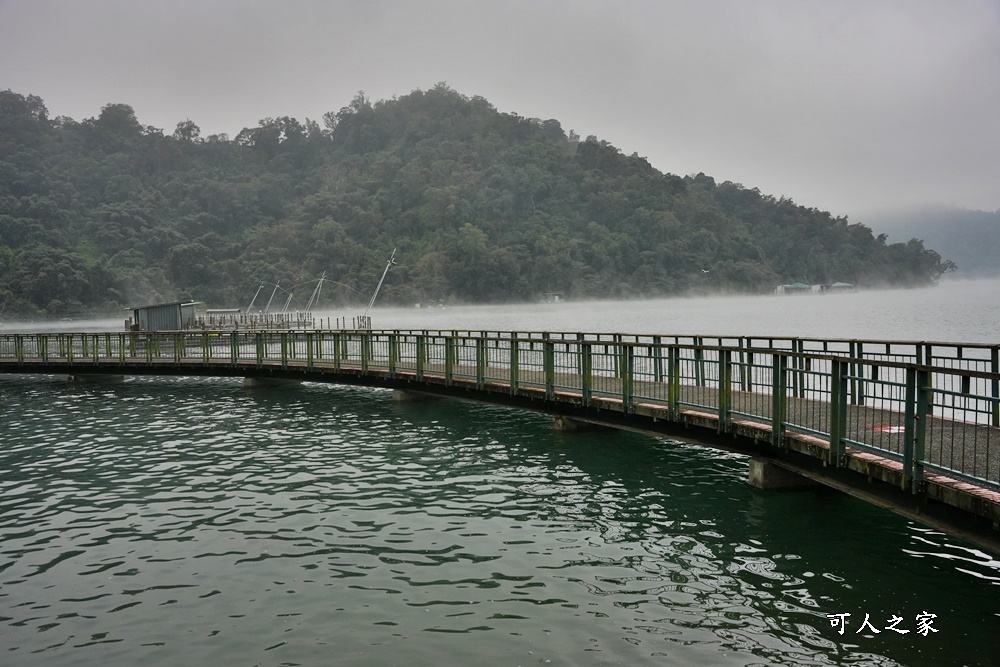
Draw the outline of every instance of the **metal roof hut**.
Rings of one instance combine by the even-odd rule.
[[[169,303],[143,306],[133,309],[133,317],[130,323],[130,329],[144,331],[176,331],[192,328],[196,321],[196,302],[173,302]]]
[[[811,286],[800,282],[789,284],[777,286],[775,290],[776,294],[799,294],[811,292]]]

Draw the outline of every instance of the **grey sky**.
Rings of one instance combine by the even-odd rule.
[[[345,106],[360,89],[372,99],[392,98],[443,81],[464,95],[483,95],[501,111],[560,121],[564,128],[610,141],[626,153],[638,152],[660,170],[683,175],[701,172],[864,222],[865,212],[935,202],[991,211],[1000,209],[1000,0],[617,0],[420,0],[0,0],[0,89],[42,96],[52,116],[94,117],[111,101],[132,104],[141,123],[172,131],[178,122],[190,118],[207,134],[234,134],[268,116],[321,119],[322,113]]]

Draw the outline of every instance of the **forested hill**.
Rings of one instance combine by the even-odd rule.
[[[204,136],[190,119],[167,131],[142,125],[129,104],[107,104],[96,119],[51,118],[41,98],[0,91],[0,308],[11,314],[62,316],[95,309],[182,299],[202,300],[213,306],[246,306],[261,284],[300,285],[292,304],[307,301],[311,286],[302,285],[324,274],[338,285],[324,289],[325,307],[364,300],[371,294],[393,247],[399,249],[379,302],[407,304],[432,301],[503,302],[534,299],[546,292],[561,292],[571,298],[658,295],[713,291],[768,292],[778,283],[847,281],[864,286],[928,284],[950,266],[918,240],[891,246],[864,226],[705,175],[682,177],[658,172],[638,155],[627,156],[606,142],[565,133],[557,120],[542,121],[499,112],[482,97],[469,98],[440,85],[396,99],[372,103],[360,93],[346,108],[303,123],[289,117],[267,118],[234,136]]]

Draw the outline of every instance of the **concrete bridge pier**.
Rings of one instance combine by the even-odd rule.
[[[819,483],[795,473],[777,464],[769,458],[755,456],[750,459],[749,466],[748,482],[753,487],[764,490],[781,491],[804,489],[814,487]]]
[[[125,375],[107,374],[70,374],[67,381],[72,384],[119,384],[123,383],[125,379]]]
[[[553,429],[558,432],[581,432],[606,429],[607,427],[589,422],[583,421],[562,415],[555,415],[553,418]]]

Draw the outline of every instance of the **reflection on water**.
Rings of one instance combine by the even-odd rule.
[[[660,665],[996,664],[998,562],[949,538],[834,492],[762,493],[746,486],[744,458],[626,432],[554,433],[546,416],[454,401],[396,405],[387,392],[311,385],[249,392],[233,381],[197,379],[131,379],[125,385],[73,387],[56,378],[0,378],[0,643],[7,665],[335,664]],[[867,612],[880,629],[896,613],[915,631],[914,616],[925,611],[937,614],[935,634],[855,633]],[[826,614],[852,613],[845,636],[832,629]]]

